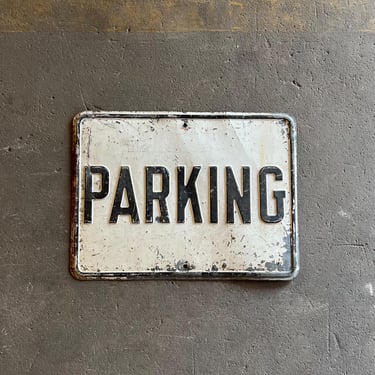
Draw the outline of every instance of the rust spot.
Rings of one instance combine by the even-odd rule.
[[[77,163],[78,159],[75,147],[72,147],[71,160],[72,177],[71,182],[71,220],[70,243],[70,249],[69,270],[72,276],[78,280],[85,280],[90,279],[82,276],[77,267],[76,248],[77,244],[76,241],[78,226],[77,228],[78,218],[79,214],[76,209],[76,202],[79,198],[77,194],[77,183],[78,179],[76,177],[78,169]],[[72,133],[72,145],[78,145],[79,143],[78,131],[79,123],[81,119],[79,115],[74,118],[73,122]]]
[[[188,261],[184,260],[181,260],[176,263],[176,269],[180,270],[181,271],[189,271],[195,268],[194,265],[190,264]]]

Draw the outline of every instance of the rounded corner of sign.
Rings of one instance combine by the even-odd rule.
[[[297,277],[299,273],[300,269],[298,264],[282,279],[286,281],[291,281]]]
[[[297,127],[295,118],[291,115],[285,113],[281,113],[283,114],[280,114],[280,117],[286,121],[287,121],[290,128],[293,132],[296,130],[296,126]]]
[[[296,121],[293,115],[288,114],[283,112],[278,114],[280,118],[282,118],[286,120],[291,123],[296,123]]]
[[[299,275],[300,269],[299,264],[294,270],[291,275],[291,279],[293,279],[297,277]]]
[[[82,121],[83,120],[87,118],[90,118],[94,116],[94,112],[90,111],[83,111],[77,114],[73,117],[73,125],[75,126],[79,126],[79,125]]]
[[[73,278],[80,281],[84,281],[88,279],[87,275],[80,270],[79,267],[79,266],[74,258],[72,263],[70,267],[70,273]]]

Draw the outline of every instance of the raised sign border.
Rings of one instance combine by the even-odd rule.
[[[76,115],[73,120],[72,143],[72,179],[71,222],[70,245],[70,273],[77,280],[114,280],[165,279],[206,280],[281,280],[287,281],[296,277],[299,271],[299,252],[297,208],[297,160],[296,156],[297,150],[297,138],[296,123],[293,117],[282,113],[251,113],[229,112],[127,112],[84,111]],[[79,188],[78,183],[80,170],[79,159],[80,137],[80,127],[81,121],[86,118],[140,118],[144,119],[173,118],[189,119],[193,118],[222,119],[277,119],[287,121],[290,129],[291,161],[291,193],[292,207],[291,266],[290,271],[270,272],[249,271],[237,272],[224,272],[216,271],[206,272],[184,271],[132,272],[124,272],[114,273],[110,272],[88,273],[81,273],[78,268],[78,217],[80,208],[79,201]]]

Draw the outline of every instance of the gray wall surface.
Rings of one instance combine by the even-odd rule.
[[[375,21],[374,2],[365,0],[345,2],[338,0],[324,3],[287,2],[285,10],[277,7],[278,2],[251,3],[236,19],[251,19],[234,30],[226,24],[220,31],[209,16],[186,30],[170,23],[167,29],[141,29],[147,22],[135,17],[135,30],[128,26],[109,32],[110,19],[91,27],[81,26],[97,22],[97,14],[85,15],[68,23],[67,19],[37,23],[37,11],[27,24],[16,23],[11,11],[0,16],[0,198],[1,202],[0,251],[0,374],[372,374],[375,370],[375,228],[374,224],[375,134]],[[71,151],[71,124],[74,114],[86,110],[286,112],[296,118],[298,129],[298,180],[301,272],[293,282],[156,281],[106,282],[73,280],[68,271],[69,256]],[[168,2],[177,14],[186,1]],[[145,2],[138,9],[135,1],[131,12],[140,15]],[[154,13],[148,16],[154,21],[161,16]],[[222,2],[202,2],[219,7]]]

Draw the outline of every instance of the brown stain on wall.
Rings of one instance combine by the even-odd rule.
[[[311,32],[322,31],[331,32],[340,31],[363,32],[375,32],[375,3],[371,0],[339,0],[303,2],[271,0],[262,1],[252,0],[136,0],[35,0],[3,0],[1,5],[0,20],[0,32],[131,32],[154,33],[187,32],[261,32],[266,31],[283,32],[304,31]]]

